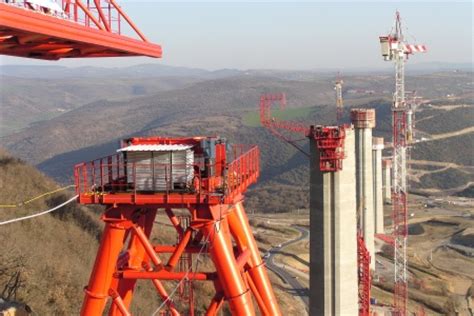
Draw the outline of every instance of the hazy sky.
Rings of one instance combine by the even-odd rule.
[[[153,62],[169,65],[187,66],[211,69],[229,68],[248,69],[262,68],[283,69],[295,69],[379,67],[386,66],[380,55],[378,36],[388,33],[393,24],[395,10],[400,10],[409,41],[413,43],[426,44],[429,50],[427,54],[413,57],[413,62],[472,62],[473,50],[473,5],[471,1],[462,2],[458,1],[441,2],[437,1],[373,1],[369,2],[353,1],[342,2],[338,1],[325,2],[319,1],[294,2],[266,1],[259,2],[249,1],[232,2],[228,1],[201,2],[166,1],[142,1],[120,0],[118,1],[150,40],[162,45],[164,53],[161,60],[142,58],[116,58],[96,60],[78,60],[40,63],[74,66],[86,65],[119,66]],[[2,63],[15,64],[29,64],[31,60],[2,57]]]

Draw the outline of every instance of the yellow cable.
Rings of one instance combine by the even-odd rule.
[[[74,187],[74,185],[71,185],[64,187],[47,192],[32,198],[23,202],[16,204],[9,204],[1,205],[0,203],[0,208],[14,208],[18,207],[23,206],[32,202],[43,197],[62,191],[63,191],[72,187]]]

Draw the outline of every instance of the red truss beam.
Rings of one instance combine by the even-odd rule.
[[[342,162],[345,157],[344,148],[345,130],[346,126],[310,126],[302,123],[289,121],[277,121],[271,114],[271,107],[274,102],[280,102],[280,108],[283,109],[286,105],[286,97],[284,93],[276,94],[263,94],[260,99],[260,120],[262,125],[270,130],[273,134],[287,142],[302,152],[309,157],[309,155],[301,148],[295,144],[296,140],[292,140],[282,134],[279,130],[283,130],[304,135],[306,137],[315,138],[320,154],[320,171],[337,171],[342,170]]]
[[[262,94],[260,98],[260,119],[262,126],[266,126],[270,125],[272,121],[274,121],[271,116],[271,107],[273,103],[278,102],[280,103],[280,108],[283,109],[286,105],[286,95],[283,93],[276,93],[274,94]]]
[[[93,4],[86,4],[79,0],[65,0],[58,7],[62,11],[55,11],[43,7],[32,5],[25,1],[17,1],[13,3],[6,3],[5,0],[0,0],[0,54],[21,57],[51,60],[57,60],[63,58],[97,57],[145,56],[157,58],[162,57],[162,50],[160,45],[150,43],[117,3],[113,0],[105,1],[95,0]],[[138,39],[122,35],[123,22],[136,32]]]
[[[273,103],[279,102],[282,110],[286,107],[286,95],[283,93],[277,93],[275,94],[265,94],[261,95],[260,102],[260,120],[262,125],[272,130],[283,129],[293,132],[302,134],[307,135],[309,129],[306,125],[295,122],[287,121],[278,121],[273,117],[271,115],[271,107]]]

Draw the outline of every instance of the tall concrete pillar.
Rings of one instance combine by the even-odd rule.
[[[383,193],[383,199],[385,204],[391,204],[391,174],[392,162],[391,158],[387,157],[386,157],[382,159],[382,171]]]
[[[384,225],[383,192],[382,185],[383,187],[382,176],[382,151],[384,147],[384,139],[379,137],[373,137],[372,141],[373,143],[372,151],[373,167],[373,185],[374,207],[374,211],[375,219],[374,217],[375,233],[378,234],[384,234]]]
[[[372,158],[372,130],[375,126],[375,109],[353,109],[351,112],[351,120],[355,130],[356,173],[356,189],[358,220],[359,227],[362,231],[367,250],[369,251],[371,259],[370,266],[371,270],[375,270],[375,260],[374,252],[375,248],[374,241],[374,208]]]
[[[355,142],[354,130],[350,128],[339,127],[345,129],[345,136],[343,149],[346,157],[343,159],[342,170],[336,171],[320,171],[320,156],[324,149],[319,149],[315,139],[310,138],[310,230],[310,315],[322,316],[343,315],[358,315],[358,278],[356,226],[355,154],[354,150]]]

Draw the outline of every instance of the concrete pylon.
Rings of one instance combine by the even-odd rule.
[[[358,315],[358,287],[357,240],[355,168],[355,139],[354,130],[350,127],[341,127],[345,132],[344,144],[342,148],[346,157],[342,161],[342,169],[337,171],[321,171],[321,155],[325,156],[324,148],[318,148],[316,139],[310,138],[310,231],[310,315],[322,316],[349,315]]]
[[[374,207],[374,211],[375,219],[374,217],[375,231],[376,234],[384,234],[384,220],[383,197],[383,192],[382,185],[383,187],[382,176],[382,151],[384,147],[384,139],[379,137],[373,137],[372,141],[373,143],[372,151],[373,167],[373,185]]]
[[[362,231],[365,244],[371,258],[370,267],[371,271],[375,269],[375,255],[374,234],[375,230],[374,213],[373,180],[372,147],[372,130],[375,126],[375,109],[351,109],[351,120],[355,130],[356,173],[356,191],[358,218],[358,226]]]
[[[391,158],[385,156],[382,160],[382,177],[383,187],[382,185],[383,191],[383,199],[385,204],[391,204],[391,174],[392,162]]]

